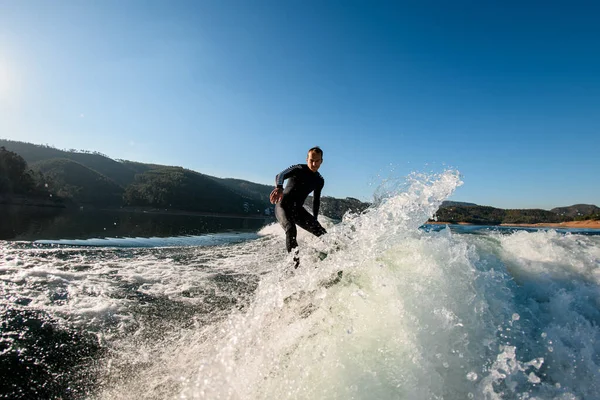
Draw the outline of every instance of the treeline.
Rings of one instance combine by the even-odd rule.
[[[145,206],[161,208],[218,213],[245,213],[258,214],[263,213],[267,205],[261,200],[256,201],[238,194],[219,184],[208,176],[178,167],[165,167],[165,168],[150,170],[142,174],[136,175],[134,182],[126,187],[123,198],[125,206]]]
[[[107,177],[77,162],[70,160],[61,158],[40,161],[32,165],[32,170],[44,181],[46,186],[54,195],[77,204],[91,204],[101,206],[121,206],[122,200],[123,188]]]
[[[596,221],[600,220],[600,213],[595,213],[593,214],[585,215],[574,217],[573,220],[578,221],[594,220]]]
[[[23,158],[17,154],[8,150],[4,147],[0,147],[0,194],[5,196],[9,195],[40,196],[49,196],[50,194],[45,184],[45,179],[42,174],[33,170],[29,169],[27,164]]]
[[[100,208],[136,207],[218,213],[251,214],[263,214],[268,206],[268,195],[252,197],[244,194],[256,190],[250,182],[235,190],[235,184],[221,185],[216,178],[181,168],[130,162],[117,162],[97,153],[73,153],[44,146],[32,149],[33,145],[17,142],[34,161],[29,165],[22,156],[4,147],[0,147],[0,193],[4,203],[19,204],[40,204],[31,200],[35,197],[43,196],[75,206],[90,205]],[[49,153],[52,158],[44,159],[44,152]],[[102,174],[90,165],[104,171]],[[28,201],[23,202],[23,196],[27,197]],[[75,160],[83,161],[86,165]],[[264,185],[266,190],[271,188]]]
[[[240,214],[268,214],[273,210],[268,198],[273,186],[236,179],[224,179],[202,174],[184,168],[111,159],[98,152],[60,150],[52,147],[0,139],[0,202],[7,202],[6,198],[12,196],[25,196],[29,198],[43,198],[69,205],[91,205],[102,208],[129,207],[151,209]],[[434,220],[452,223],[469,223],[486,225],[532,223],[553,223],[576,220],[600,219],[600,208],[593,205],[580,204],[551,210],[531,209],[502,209],[466,203],[446,201],[434,216]],[[365,210],[369,204],[353,198],[339,199],[331,197],[322,197],[320,214],[339,220],[348,211],[359,213]],[[308,198],[307,205],[312,207],[312,198]]]
[[[260,184],[238,179],[213,177],[179,167],[140,163],[124,160],[113,160],[100,153],[74,149],[62,150],[46,145],[42,146],[21,142],[0,139],[0,144],[10,148],[11,156],[19,158],[23,168],[27,169],[32,176],[56,198],[60,198],[74,205],[91,205],[101,208],[122,207],[219,213],[246,214],[272,214],[273,207],[268,200],[273,186]],[[321,214],[338,220],[348,211],[360,212],[370,205],[351,198],[339,199],[324,196],[321,203]],[[308,206],[312,205],[312,199],[308,199]]]
[[[570,220],[600,220],[600,208],[594,205],[582,204],[577,204],[567,207],[557,207],[550,210],[555,213],[565,217],[570,218]]]
[[[600,213],[572,217],[567,214],[560,215],[555,212],[539,209],[502,209],[486,206],[473,205],[465,206],[452,205],[441,207],[430,221],[441,221],[451,223],[467,223],[479,225],[521,224],[552,223],[557,223],[576,220],[587,220],[591,219],[600,220]]]
[[[346,212],[360,213],[367,209],[370,205],[370,203],[363,202],[357,199],[349,197],[342,199],[335,198],[327,196],[321,198],[320,214],[340,221]],[[310,195],[305,204],[312,209],[313,199]]]

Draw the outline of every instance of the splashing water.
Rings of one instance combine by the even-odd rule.
[[[291,276],[288,264],[277,262],[269,273],[262,277],[249,308],[231,313],[222,321],[184,333],[175,345],[159,356],[166,363],[148,375],[143,387],[155,381],[147,397],[162,397],[155,387],[170,387],[181,398],[220,399],[328,399],[535,398],[590,398],[598,381],[598,311],[586,299],[593,299],[598,304],[598,242],[584,244],[589,238],[578,238],[578,243],[569,243],[569,237],[551,233],[518,233],[514,235],[455,235],[446,230],[434,233],[417,230],[461,182],[455,170],[435,176],[413,175],[400,191],[391,190],[374,207],[359,215],[347,215],[340,225],[330,226],[324,241],[302,234],[303,266]],[[566,276],[580,276],[579,282],[556,296],[542,281],[563,280]],[[319,263],[310,250],[332,250],[328,258]],[[554,249],[555,256],[543,259],[546,249],[535,247],[536,241]],[[574,261],[567,255],[575,248],[588,250]],[[562,323],[556,322],[557,310],[544,301],[560,303]],[[576,268],[549,276],[567,262]],[[331,284],[338,271],[344,271],[341,281]],[[517,283],[529,274],[535,275],[529,282]]]
[[[223,247],[148,251],[125,256],[103,250],[103,262],[89,268],[85,277],[81,273],[61,274],[64,289],[75,297],[72,301],[50,303],[26,284],[19,287],[21,291],[31,290],[36,305],[73,319],[99,333],[110,351],[98,373],[100,381],[94,399],[164,398],[211,399],[594,399],[600,382],[600,236],[563,234],[552,231],[462,234],[446,228],[439,231],[418,229],[462,182],[456,170],[434,175],[413,174],[406,182],[387,182],[375,205],[360,215],[348,215],[336,226],[325,220],[329,234],[319,238],[300,232],[301,267],[295,271],[285,253],[283,233],[277,224],[262,229],[260,239]],[[94,298],[111,300],[113,325],[104,318],[106,311],[80,313],[77,304],[89,304],[93,296],[86,285],[92,281],[99,292],[113,294]],[[5,281],[22,282],[32,279],[30,272],[18,272],[13,259],[4,270]],[[135,285],[140,300],[115,294],[115,278],[118,274],[120,287]],[[18,261],[38,268],[36,279],[52,274],[21,250]],[[92,256],[85,254],[79,258],[62,256],[62,264],[88,265]],[[318,251],[329,253],[321,262]],[[150,314],[160,315],[160,319],[147,319]]]

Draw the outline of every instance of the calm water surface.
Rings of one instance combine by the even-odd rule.
[[[82,210],[68,211],[35,207],[0,207],[0,240],[23,241],[35,241],[78,240],[112,238],[163,238],[201,235],[232,232],[255,232],[265,225],[273,221],[268,217],[254,217],[250,218],[163,214],[143,212],[135,212],[96,210]],[[101,246],[101,242],[94,242]]]

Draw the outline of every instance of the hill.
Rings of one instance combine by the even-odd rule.
[[[111,179],[79,163],[69,159],[51,159],[36,162],[31,165],[31,169],[42,174],[45,178],[49,190],[53,193],[64,199],[68,199],[79,204],[93,204],[99,206],[116,206],[120,205],[124,189]]]
[[[155,169],[164,168],[165,166],[164,165],[152,164],[142,163],[133,161],[123,160],[119,160],[117,161],[125,165],[126,167],[134,172],[134,174],[138,174],[146,172],[150,170]],[[134,181],[129,182],[130,183]]]
[[[130,184],[136,183],[139,189],[139,183],[136,179],[136,175],[143,174],[153,170],[168,168],[182,168],[155,164],[149,164],[125,160],[113,160],[100,153],[81,150],[61,150],[45,145],[38,145],[29,143],[0,139],[0,146],[5,146],[7,150],[18,154],[30,165],[34,165],[40,162],[58,159],[70,160],[88,168],[121,186],[123,193]],[[270,205],[268,199],[272,187],[238,179],[213,177],[208,175],[200,174],[208,179],[212,179],[220,188],[218,192],[225,188],[228,196],[235,194],[243,199],[241,207],[245,209],[253,209],[255,214],[259,208],[261,213]],[[54,189],[59,191],[58,185],[62,182],[68,184],[65,180],[58,179],[55,183]],[[62,191],[71,192],[73,188],[64,187]],[[88,178],[89,173],[81,171]],[[63,175],[58,173],[54,168],[54,174]],[[131,198],[129,198],[127,204],[131,204]],[[68,173],[69,177],[74,178],[72,174]],[[207,198],[211,197],[206,191]],[[254,211],[254,206],[259,207]],[[61,165],[66,166],[63,161]],[[214,205],[213,209],[218,207]],[[153,204],[159,203],[149,202]]]
[[[539,209],[502,209],[485,206],[447,206],[445,207],[440,207],[436,213],[433,220],[451,223],[467,223],[481,225],[522,224],[551,223],[558,223],[572,220],[572,218],[560,215],[550,211]]]
[[[269,198],[270,194],[273,189],[273,186],[259,184],[243,180],[231,178],[222,178],[210,177],[218,183],[235,193],[243,197],[259,203],[268,208],[270,204]]]
[[[340,199],[327,196],[321,197],[320,214],[337,220],[341,220],[345,213],[349,211],[353,213],[360,213],[367,209],[371,204],[359,200],[354,198],[348,197],[344,199]],[[309,207],[308,208],[312,209],[313,197],[309,195],[304,205]]]
[[[0,205],[15,205],[64,208],[65,204],[60,198],[52,196],[45,183],[45,178],[40,174],[28,169],[27,163],[16,153],[9,151],[0,145]]]
[[[263,202],[256,202],[249,198],[242,195],[219,183],[213,178],[200,173],[178,167],[165,167],[149,170],[136,176],[135,182],[128,186],[124,195],[124,205],[184,210],[192,211],[222,213],[262,213],[267,205]]]
[[[562,216],[574,219],[583,218],[592,215],[596,215],[600,214],[600,208],[594,205],[580,204],[570,206],[566,207],[559,207],[551,209],[552,212]]]
[[[445,200],[447,201],[443,201],[440,207],[462,206],[476,206],[478,205],[474,203],[462,202],[455,201],[451,201]]]
[[[83,150],[79,151],[74,149],[70,150],[61,150],[48,146],[38,145],[22,142],[0,139],[0,146],[18,154],[30,165],[42,161],[53,159],[65,159],[73,161],[93,170],[110,179],[124,188],[124,187],[133,182],[137,171],[127,163],[116,161],[98,152],[91,152]]]
[[[113,160],[102,154],[95,152],[71,150],[61,150],[48,146],[0,139],[0,145],[5,145],[7,149],[19,154],[35,170],[47,175],[46,179],[52,180],[51,187],[55,194],[60,194],[78,203],[88,203],[93,200],[89,195],[96,190],[100,190],[107,194],[110,201],[104,196],[99,196],[93,203],[100,204],[115,205],[118,192],[123,195],[123,205],[128,206],[180,209],[191,211],[249,213],[263,213],[265,209],[273,207],[268,200],[273,187],[240,179],[215,177],[177,167],[143,163],[125,160]],[[354,199],[337,199],[325,196],[322,200],[322,214],[334,218],[339,219],[348,210],[361,211],[369,205]],[[121,186],[120,190],[113,185]]]
[[[241,213],[262,214],[266,208],[272,208],[268,198],[273,187],[238,179],[213,177],[179,167],[142,163],[124,160],[114,160],[100,153],[74,150],[60,150],[53,147],[0,139],[0,147],[7,147],[3,154],[5,162],[18,167],[19,174],[6,167],[0,172],[0,191],[5,194],[11,192],[26,196],[44,192],[46,182],[51,192],[79,204],[92,204],[109,207],[125,206],[161,208],[220,213]],[[550,211],[537,209],[525,210],[506,210],[463,202],[445,201],[434,217],[439,221],[493,225],[504,223],[551,223],[579,219],[600,219],[600,207],[582,204],[556,208]],[[323,196],[321,204],[321,214],[338,220],[348,211],[361,212],[370,205],[353,198],[340,199]],[[306,204],[313,205],[310,197]],[[28,164],[32,171],[27,173]]]

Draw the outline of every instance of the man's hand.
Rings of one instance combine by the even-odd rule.
[[[273,204],[279,203],[281,200],[283,196],[283,190],[280,188],[276,188],[271,192],[270,197],[270,202]]]

